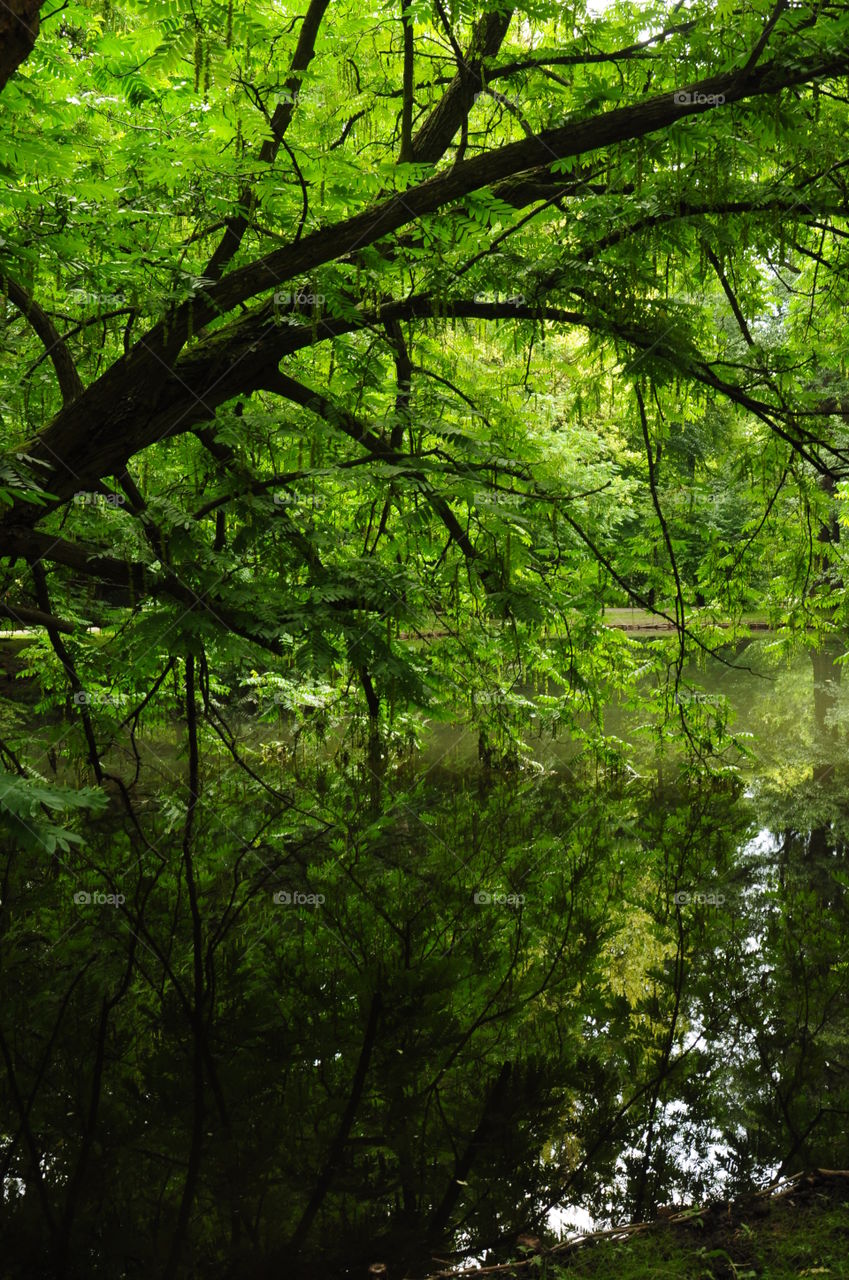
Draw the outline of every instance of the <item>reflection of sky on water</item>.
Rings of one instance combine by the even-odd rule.
[[[658,1105],[656,1124],[657,1132],[679,1131],[671,1143],[665,1138],[672,1161],[685,1176],[698,1177],[705,1189],[703,1199],[727,1198],[735,1153],[719,1127],[699,1127],[699,1151],[696,1147],[696,1128],[687,1103],[680,1098]],[[547,1227],[563,1240],[618,1224],[614,1204],[626,1195],[629,1171],[627,1162],[639,1161],[644,1153],[639,1147],[624,1147],[616,1163],[616,1173],[605,1204],[600,1202],[595,1215],[578,1206],[560,1205],[553,1208],[546,1218]],[[774,886],[774,861],[782,846],[782,840],[769,828],[761,828],[740,848],[739,858],[747,873],[747,880],[737,893],[739,907],[753,925],[768,907],[765,898]],[[687,1026],[680,1040],[680,1053],[689,1053],[701,1043],[709,1045],[719,1064],[735,1061],[742,1055],[757,1052],[755,1029],[741,1024],[737,1017],[711,1037],[697,1006],[686,1008]],[[742,940],[742,953],[749,956],[763,955],[766,942],[765,931],[754,930]],[[757,1182],[764,1187],[777,1181],[781,1164],[777,1162],[759,1168]],[[766,958],[750,967],[749,989],[760,982],[761,976],[772,971]],[[685,1207],[685,1200],[672,1188],[667,1202]],[[736,1138],[745,1141],[745,1127],[736,1125]],[[746,798],[752,800],[754,791],[747,787]]]

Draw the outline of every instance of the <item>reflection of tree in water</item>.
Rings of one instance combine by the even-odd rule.
[[[813,690],[815,721],[822,751],[829,757],[832,753],[837,740],[837,729],[834,721],[842,670],[837,660],[845,650],[845,644],[832,638],[810,651],[813,670]],[[831,590],[843,591],[843,580],[838,554],[840,539],[840,527],[836,511],[832,509],[825,520],[820,521],[817,536],[818,551],[813,560],[816,571],[811,593],[815,597],[821,592]],[[814,780],[819,781],[827,780],[833,766],[829,758],[814,763]],[[833,499],[836,492],[835,479],[829,475],[820,476],[820,487]]]
[[[813,689],[814,715],[820,758],[814,762],[813,773],[815,782],[826,782],[834,770],[835,749],[838,743],[839,732],[835,721],[843,666],[837,660],[845,650],[844,645],[831,642],[817,650],[812,650],[810,654],[813,670]]]
[[[844,1161],[848,1095],[849,997],[845,965],[839,962],[848,921],[843,872],[847,847],[844,821],[820,823],[802,831],[785,831],[780,843],[772,840],[758,867],[728,872],[729,902],[720,909],[687,918],[685,940],[686,972],[679,1010],[682,1034],[670,1070],[622,1135],[622,1156],[608,1214],[615,1219],[650,1217],[666,1199],[692,1200],[744,1191],[773,1171],[788,1173],[810,1166],[838,1166]]]
[[[756,980],[731,1010],[730,1021],[740,1029],[737,1041],[741,1054],[731,1062],[725,1111],[731,1152],[732,1190],[743,1190],[752,1172],[759,1168],[788,1174],[810,1166],[835,1166],[845,1158],[845,1126],[849,1105],[847,1045],[849,1038],[849,994],[845,966],[839,959],[847,925],[846,892],[842,877],[848,841],[838,832],[845,819],[798,830],[786,828],[774,842],[777,851],[762,857],[747,922],[750,929],[748,965]],[[740,1130],[733,1134],[734,1112]]]
[[[450,778],[404,790],[387,772],[380,811],[354,780],[330,788],[345,833],[291,835],[272,882],[259,865],[240,864],[242,913],[227,916],[233,868],[220,846],[200,877],[200,894],[221,941],[209,951],[208,1002],[203,1012],[203,1133],[187,1248],[199,1275],[357,1275],[380,1259],[392,1275],[421,1272],[432,1255],[510,1257],[520,1232],[544,1233],[552,1206],[581,1203],[612,1218],[650,1216],[661,1203],[748,1185],[768,1167],[837,1163],[840,1097],[845,1100],[846,994],[839,945],[846,923],[843,895],[829,871],[846,850],[825,825],[809,834],[787,833],[777,857],[753,868],[736,854],[751,830],[751,807],[723,777],[694,779],[676,789],[583,789],[562,780]],[[133,1222],[136,1275],[150,1274],[174,1229],[186,1167],[185,1135],[192,1106],[192,1038],[171,978],[190,970],[191,917],[187,904],[164,895],[147,906],[140,968],[119,923],[76,917],[84,973],[58,983],[50,954],[28,943],[25,971],[8,964],[0,976],[0,998],[22,1013],[5,1048],[26,1120],[9,1092],[2,1097],[6,1186],[19,1188],[6,1203],[7,1256],[21,1261],[16,1280],[48,1264],[67,1215],[69,1259],[85,1257],[90,1276],[111,1276],[126,1257],[125,1223]],[[38,922],[56,899],[19,855],[5,891],[17,914]],[[272,887],[325,893],[321,908],[270,907]],[[98,1154],[71,1205],[68,1188],[87,1145]],[[98,1059],[99,1009],[119,993]],[[95,832],[94,854],[116,847],[114,830]],[[102,1099],[96,1129],[87,1122],[95,1089]]]

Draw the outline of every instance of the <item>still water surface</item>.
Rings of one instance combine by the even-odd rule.
[[[331,741],[316,769],[303,766],[299,804],[322,807],[322,822],[304,825],[295,810],[246,849],[243,833],[273,802],[255,794],[246,815],[229,774],[210,775],[195,828],[202,926],[216,947],[209,962],[207,1087],[190,1238],[196,1276],[252,1274],[253,1258],[273,1256],[294,1276],[360,1276],[380,1260],[395,1274],[425,1274],[437,1262],[514,1257],[518,1235],[648,1218],[664,1205],[734,1194],[802,1168],[844,1166],[849,1115],[849,772],[844,694],[815,707],[811,663],[805,655],[785,663],[766,638],[737,655],[737,665],[688,670],[683,695],[731,727],[711,762],[685,767],[683,752],[642,707],[609,707],[604,728],[628,747],[601,767],[584,742],[527,729],[532,766],[508,770],[481,767],[477,732],[458,724],[432,724],[423,745],[376,784]],[[98,1163],[79,1202],[97,1225],[96,1249],[75,1225],[72,1253],[89,1276],[156,1275],[178,1212],[193,1094],[186,1020],[158,954],[178,980],[191,972],[191,930],[163,870],[153,888],[143,862],[128,856],[119,871],[130,903],[145,902],[143,976],[122,996],[100,1081],[108,1119],[97,1132]],[[72,1169],[90,1091],[89,1009],[80,1007],[55,1091],[80,1075],[55,1121]],[[110,990],[132,936],[117,917],[69,914],[76,956],[118,966],[102,982]],[[41,1240],[54,1187],[24,1195],[13,1171],[6,1187],[22,1265]],[[159,850],[178,864],[182,812],[167,809],[150,783],[140,813]],[[178,730],[138,741],[144,767],[168,789],[183,767]],[[242,726],[241,749],[281,760],[280,787],[293,785],[285,730],[256,722]],[[50,1008],[52,969],[29,962],[20,983],[45,985],[39,1008]],[[103,864],[122,846],[104,827],[86,856]],[[42,1052],[45,1035],[36,1019],[20,1072]],[[53,882],[29,910],[56,911]],[[134,1223],[132,1260],[117,1225],[129,1215]],[[109,763],[117,769],[130,755],[118,746]]]

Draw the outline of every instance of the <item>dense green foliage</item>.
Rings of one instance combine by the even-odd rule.
[[[74,0],[43,13],[37,39],[0,62],[0,571],[0,617],[25,634],[0,692],[0,1154],[9,1277],[360,1275],[383,1255],[399,1276],[443,1252],[500,1256],[566,1198],[608,1213],[646,1214],[667,1194],[699,1195],[715,1147],[735,1188],[768,1169],[837,1162],[847,1105],[845,916],[844,811],[761,819],[776,836],[766,870],[739,856],[756,822],[737,775],[747,742],[730,737],[726,707],[694,689],[692,661],[744,637],[754,614],[771,624],[773,657],[816,647],[816,716],[828,724],[848,618],[839,528],[849,473],[849,402],[843,324],[847,298],[849,9],[835,0],[481,4],[410,0],[368,8],[345,0]],[[415,763],[426,725],[459,721],[474,733],[482,770],[445,779]],[[646,646],[605,623],[605,611],[629,603],[673,622],[669,636]],[[530,744],[537,732],[573,743],[572,772],[537,778]],[[643,757],[612,731],[613,706],[642,719]]]
[[[5,541],[10,554],[9,617],[39,607],[77,628],[64,647],[85,691],[148,689],[175,648],[238,665],[264,647],[297,676],[351,672],[372,713],[462,699],[515,660],[542,680],[554,673],[579,689],[624,664],[595,625],[604,602],[657,602],[708,642],[716,637],[693,604],[731,621],[758,607],[789,629],[835,626],[843,617],[815,541],[837,512],[845,463],[845,360],[838,321],[845,306],[845,106],[838,77],[849,66],[849,19],[842,5],[777,5],[616,6],[599,18],[554,3],[520,11],[361,10],[316,2],[305,22],[273,5],[68,5],[47,24],[31,57],[4,90],[2,268],[9,298],[4,331]],[[431,669],[404,637],[435,626],[451,631]],[[569,666],[554,665],[546,636],[576,628]],[[118,624],[111,645],[94,653],[79,623]],[[405,113],[403,21],[413,33],[413,94]],[[48,571],[40,585],[21,567],[35,559]]]

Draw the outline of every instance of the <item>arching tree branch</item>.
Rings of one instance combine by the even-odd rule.
[[[68,347],[48,315],[27,291],[16,281],[5,275],[3,281],[7,297],[25,317],[45,347],[45,353],[52,361],[57,377],[64,405],[68,405],[82,395],[84,389]]]

